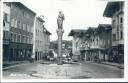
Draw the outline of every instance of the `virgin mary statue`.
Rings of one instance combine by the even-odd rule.
[[[63,29],[63,20],[65,20],[64,13],[63,15],[61,11],[60,11],[57,19],[58,29]]]

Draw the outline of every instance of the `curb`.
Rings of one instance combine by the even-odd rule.
[[[4,70],[2,71],[6,70],[16,67],[30,63],[32,63],[30,62],[23,62],[23,63],[12,65],[1,69]],[[33,63],[41,63],[41,61],[35,61],[35,62],[31,62]],[[45,62],[44,61],[44,63],[45,63]]]
[[[116,65],[105,63],[100,63],[103,64],[113,66],[117,67],[118,68],[123,69],[125,68],[121,65]]]
[[[3,71],[6,70],[19,66],[24,64],[22,63],[23,64],[14,65],[3,68],[2,67]]]
[[[27,64],[28,63],[30,62],[25,63],[24,61],[23,63],[12,65],[1,69],[4,70],[2,71],[6,70],[16,67]]]
[[[124,66],[122,65],[115,65],[107,63],[102,63],[104,62],[99,63],[95,62],[88,62],[90,63],[94,63],[107,65],[119,68],[120,69],[124,69]]]

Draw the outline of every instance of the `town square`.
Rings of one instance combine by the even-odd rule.
[[[90,0],[89,1],[83,0],[77,1],[79,0],[51,0],[53,1],[47,0],[48,1],[43,0],[41,4],[38,0],[35,2],[34,0],[30,1],[25,0],[18,2],[3,2],[3,23],[2,56],[2,73],[3,79],[107,79],[119,79],[124,78],[124,35],[124,6],[125,2],[124,1]]]

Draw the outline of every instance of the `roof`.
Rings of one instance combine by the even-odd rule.
[[[44,23],[45,21],[40,17],[36,17],[40,22]]]
[[[18,6],[22,6],[31,12],[36,15],[36,13],[34,12],[26,6],[20,2],[4,2],[6,3],[10,3],[14,4]]]
[[[87,34],[91,34],[95,32],[97,29],[96,27],[89,27],[87,31]]]
[[[112,17],[112,16],[115,12],[119,10],[120,4],[123,4],[123,1],[115,1],[113,2],[108,2],[104,12],[103,15],[103,16],[108,17]]]
[[[72,36],[77,35],[79,37],[83,37],[84,34],[84,37],[88,38],[90,35],[96,35],[100,33],[102,31],[108,31],[112,29],[111,24],[99,24],[98,27],[89,27],[87,30],[83,29],[72,29],[69,34],[69,36]]]
[[[101,33],[102,31],[105,32],[103,31],[108,31],[112,30],[111,24],[99,24],[97,30],[98,33]]]
[[[44,27],[44,32],[49,35],[51,35],[51,33],[45,28]]]
[[[100,24],[99,23],[98,28],[100,27],[103,28],[107,30],[112,28],[111,25],[112,24]]]
[[[83,34],[84,32],[85,34],[87,30],[83,29],[72,29],[69,34],[68,36],[72,36],[76,34],[80,34],[79,33],[81,34],[82,33]]]

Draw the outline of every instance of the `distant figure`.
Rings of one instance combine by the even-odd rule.
[[[63,15],[61,11],[60,11],[57,19],[58,29],[63,29],[63,20],[65,20],[64,13]]]
[[[53,61],[54,55],[52,51],[49,52],[50,59],[49,57],[50,61]]]
[[[70,51],[69,55],[72,59],[73,54],[72,51]]]

